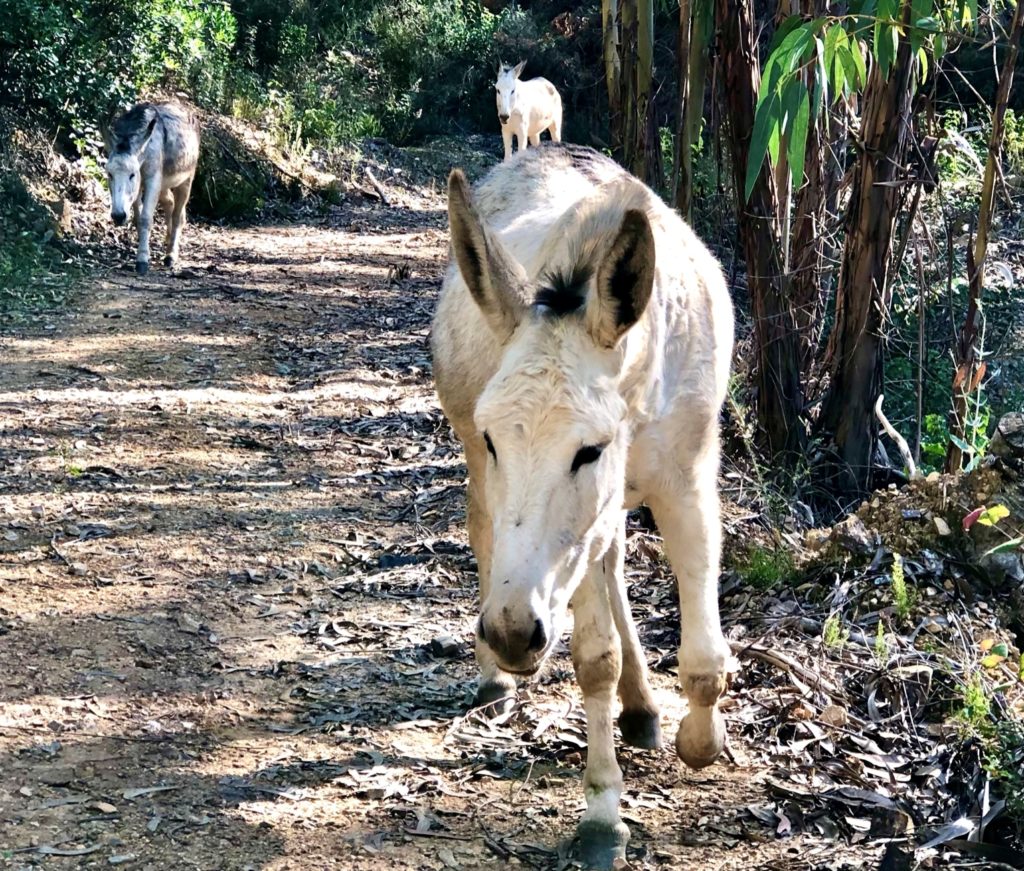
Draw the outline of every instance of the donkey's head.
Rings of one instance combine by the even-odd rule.
[[[506,123],[516,107],[518,98],[517,88],[519,77],[527,62],[523,61],[513,67],[500,62],[499,64],[495,86],[498,116],[502,124]]]
[[[157,118],[155,114],[136,129],[127,129],[119,123],[113,131],[110,131],[104,136],[108,153],[106,171],[111,197],[111,215],[115,224],[120,226],[125,223],[128,212],[138,197],[141,183],[141,165],[142,157],[155,129]]]
[[[557,244],[542,282],[532,282],[475,210],[465,176],[456,169],[449,179],[449,210],[453,252],[464,281],[503,350],[500,366],[481,394],[474,413],[478,436],[488,452],[485,495],[494,535],[489,592],[482,606],[478,632],[506,671],[525,674],[536,671],[558,637],[567,606],[590,564],[602,557],[621,523],[630,426],[619,386],[624,356],[620,340],[642,315],[650,297],[654,279],[654,239],[645,211],[608,207],[581,226],[557,230],[566,243]]]

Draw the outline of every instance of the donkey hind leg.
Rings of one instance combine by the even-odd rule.
[[[665,547],[678,582],[681,622],[681,639],[678,671],[681,686],[689,701],[689,712],[683,720],[676,737],[676,754],[691,767],[700,768],[711,764],[723,749],[726,737],[725,724],[716,703],[726,687],[726,674],[732,653],[721,631],[718,604],[718,579],[721,539],[719,499],[714,478],[717,463],[712,463],[708,471],[681,483],[674,498],[652,501],[651,508],[664,537]]]
[[[172,218],[174,207],[174,197],[171,189],[167,189],[161,192],[159,203],[159,208],[163,212],[165,223],[165,250],[169,252],[172,244],[172,229],[173,223]],[[166,256],[164,262],[166,266],[168,265]]]
[[[484,498],[484,478],[486,467],[486,450],[480,445],[464,440],[469,476],[468,499],[468,530],[471,547],[477,560],[481,604],[486,600],[489,590],[489,579],[492,549],[492,523]],[[488,645],[477,636],[475,652],[481,675],[473,707],[486,706],[486,713],[499,714],[505,706],[503,699],[510,703],[516,696],[516,683],[514,677],[499,668]]]
[[[186,222],[185,210],[190,194],[192,180],[190,179],[173,190],[173,205],[172,210],[168,217],[167,241],[164,265],[172,268],[179,260],[181,234]]]
[[[142,202],[137,214],[138,237],[138,247],[136,259],[136,270],[138,274],[143,275],[147,273],[149,268],[150,240],[150,235],[157,203],[161,193],[161,181],[159,177],[149,178],[145,185],[141,195]]]
[[[534,147],[539,147],[540,143],[540,135],[541,131],[539,129],[537,132],[532,134],[528,137],[530,145]]]
[[[551,125],[547,128],[553,142],[557,143],[561,142],[561,136],[562,120],[561,111],[557,111],[555,115],[554,119]]]
[[[649,749],[659,748],[662,744],[659,710],[650,687],[646,661],[629,606],[624,577],[624,522],[620,527],[613,543],[594,570],[601,573],[603,584],[607,590],[614,623],[621,640],[622,654],[622,670],[618,683],[618,694],[623,706],[618,721],[623,741],[631,746]]]
[[[614,752],[613,718],[614,694],[620,678],[622,664],[620,639],[616,629],[607,585],[602,576],[603,572],[599,562],[590,570],[573,598],[574,623],[571,648],[575,673],[584,697],[587,726],[587,757],[583,783],[587,807],[577,829],[584,867],[604,869],[613,867],[615,860],[624,858],[630,832],[619,816],[619,802],[624,782]]]

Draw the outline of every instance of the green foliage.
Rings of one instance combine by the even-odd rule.
[[[755,544],[747,552],[744,558],[736,563],[736,570],[746,583],[758,589],[769,589],[794,577],[795,567],[791,553],[783,548],[769,549]]]
[[[782,22],[775,33],[762,74],[747,165],[744,197],[749,199],[766,156],[774,168],[785,155],[795,188],[802,185],[807,136],[811,119],[844,95],[864,89],[868,81],[865,54],[869,51],[882,76],[887,77],[897,55],[901,37],[908,39],[911,51],[918,57],[917,76],[920,82],[927,77],[929,55],[942,57],[947,33],[964,28],[977,20],[977,0],[957,0],[953,3],[941,3],[936,0],[857,0],[850,4],[849,14],[838,18],[822,17],[807,21],[795,15]],[[903,23],[909,15],[909,27]]]
[[[891,572],[891,589],[894,612],[898,622],[905,623],[910,615],[914,602],[915,597],[906,582],[902,557],[898,553],[893,556],[893,564]]]
[[[874,641],[873,652],[876,662],[880,666],[884,666],[888,660],[889,652],[889,643],[885,631],[883,622],[879,620]]]
[[[49,215],[33,200],[16,173],[0,170],[0,316],[10,316],[26,310],[61,305],[70,290],[68,279],[54,280],[51,273],[62,268],[62,259],[58,250],[47,242],[53,237],[53,229],[48,229]]]
[[[222,0],[56,0],[46,3],[35,0],[8,0],[0,17],[0,81],[5,82],[0,101],[40,118],[78,142],[97,141],[99,126],[145,91],[184,88],[200,103],[215,104],[223,94],[236,33],[234,18],[227,3]]]
[[[827,650],[840,652],[844,649],[849,640],[850,634],[850,630],[843,627],[841,617],[836,613],[831,613],[823,625],[822,634],[822,641],[824,646]]]

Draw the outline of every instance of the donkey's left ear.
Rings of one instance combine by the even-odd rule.
[[[655,247],[653,235],[647,215],[642,211],[633,209],[626,212],[612,244],[602,259],[597,271],[596,292],[587,307],[586,318],[589,331],[597,344],[609,348],[613,347],[627,330],[642,316],[651,296],[655,270]]]
[[[514,69],[514,75],[517,80],[523,71],[525,67],[527,62],[524,60],[517,64]]]
[[[145,132],[137,149],[137,153],[140,153],[145,150],[153,134],[158,119],[155,114],[147,126]]]

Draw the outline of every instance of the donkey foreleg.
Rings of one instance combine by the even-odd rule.
[[[624,782],[614,752],[613,718],[614,694],[620,678],[622,665],[620,640],[614,624],[607,586],[603,581],[603,571],[599,562],[590,571],[573,598],[574,625],[572,639],[572,657],[577,680],[583,693],[587,724],[587,759],[583,782],[587,808],[577,829],[585,865],[589,868],[611,868],[615,858],[624,858],[629,832],[619,816],[619,804]]]
[[[513,151],[513,130],[510,124],[503,124],[501,128],[505,152],[504,160],[508,160],[511,158]]]
[[[139,275],[148,273],[150,254],[150,236],[157,202],[161,194],[161,181],[160,177],[150,178],[144,187],[141,195],[142,203],[137,212],[138,246],[136,260],[136,270]]]
[[[192,182],[191,178],[173,190],[173,202],[172,209],[168,216],[167,240],[164,266],[173,267],[178,261],[180,250],[180,237],[186,221],[185,208],[189,198]]]
[[[693,769],[707,766],[717,758],[725,745],[726,729],[717,702],[726,687],[726,674],[731,652],[721,630],[718,603],[718,578],[721,542],[720,509],[714,474],[717,464],[712,464],[708,473],[697,472],[695,477],[678,483],[673,497],[651,500],[651,507],[664,539],[665,548],[678,581],[681,625],[678,671],[680,684],[689,701],[689,712],[682,722],[676,737],[676,754]]]
[[[659,748],[662,744],[659,710],[650,687],[646,660],[629,606],[624,576],[624,544],[625,532],[623,523],[619,527],[613,543],[595,568],[600,574],[602,584],[606,587],[615,627],[620,638],[622,651],[622,669],[618,684],[618,694],[623,707],[618,720],[623,741],[631,746],[649,749]]]

